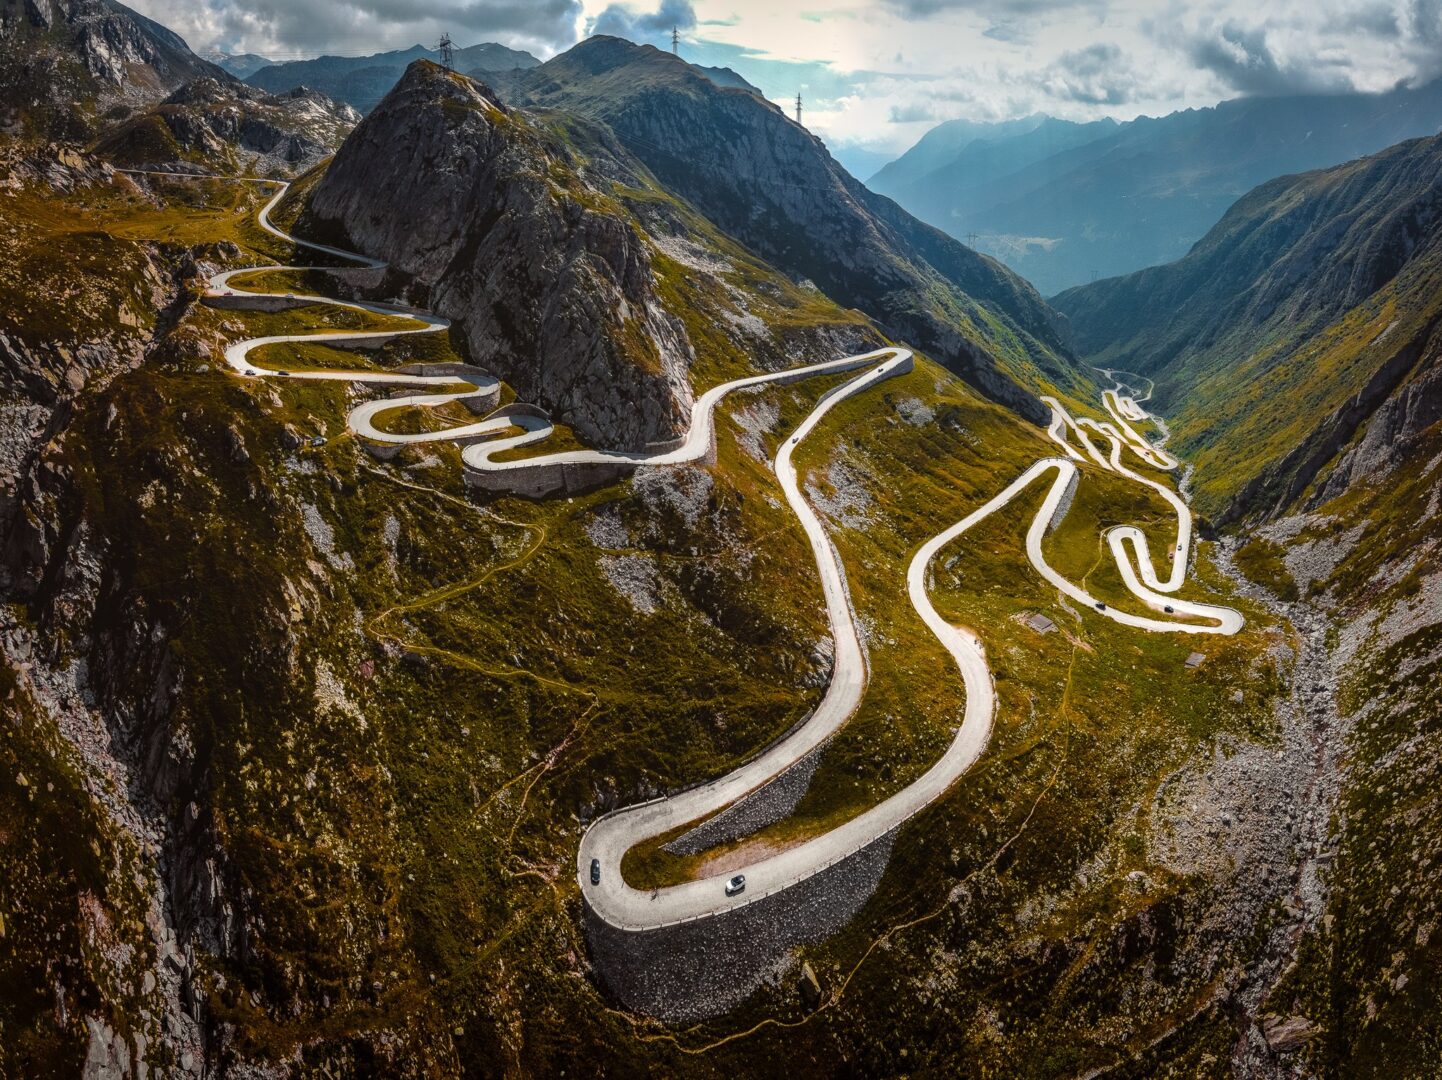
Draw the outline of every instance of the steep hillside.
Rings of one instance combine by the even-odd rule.
[[[1334,692],[1337,722],[1317,753],[1336,757],[1339,795],[1328,829],[1334,853],[1315,872],[1327,915],[1303,936],[1294,962],[1260,1007],[1276,1016],[1317,1075],[1434,1075],[1442,1064],[1442,1035],[1437,1026],[1442,976],[1434,899],[1442,885],[1437,792],[1442,779],[1442,568],[1442,471],[1442,141],[1441,137],[1410,142],[1340,168],[1273,181],[1240,201],[1188,257],[1175,264],[1071,291],[1058,298],[1095,362],[1151,374],[1175,424],[1178,448],[1196,464],[1198,500],[1233,526],[1236,563],[1312,629],[1316,703],[1324,708]]]
[[[457,449],[438,442],[377,463],[344,431],[355,393],[345,384],[230,376],[220,350],[238,338],[334,325],[335,309],[219,310],[193,301],[211,270],[293,256],[253,222],[260,194],[242,184],[108,176],[98,168],[59,193],[40,180],[0,202],[7,267],[4,331],[15,341],[4,370],[7,469],[0,537],[0,693],[19,703],[0,737],[0,1073],[22,1075],[179,1060],[219,1073],[430,1076],[495,1065],[533,1076],[573,1072],[786,1075],[845,1058],[870,1075],[905,1057],[921,1072],[975,1059],[979,1070],[1048,1076],[1128,1062],[1147,1043],[1208,1008],[1201,1033],[1178,1056],[1192,1065],[1236,1037],[1232,995],[1293,880],[1286,816],[1307,803],[1309,742],[1277,715],[1284,630],[1250,604],[1244,633],[1208,642],[1202,668],[1185,666],[1193,642],[1135,632],[1062,603],[1020,556],[1028,506],[996,518],[938,565],[933,591],[947,619],[985,635],[1000,703],[987,759],[897,837],[875,896],[844,929],[770,968],[735,1011],[683,1030],[616,1008],[589,954],[573,867],[580,826],[601,811],[724,773],[807,715],[826,680],[829,656],[808,542],[780,502],[770,463],[834,378],[761,388],[720,410],[715,464],[657,470],[571,499],[461,498]],[[841,404],[801,448],[800,480],[834,540],[866,638],[871,683],[863,708],[829,746],[795,815],[757,838],[766,845],[829,829],[920,776],[951,736],[961,704],[955,671],[901,593],[910,556],[1056,445],[925,359],[911,372]],[[813,292],[797,289],[656,188],[632,188],[626,204],[644,225],[659,293],[676,311],[711,297],[692,322],[698,381],[835,354],[868,332]],[[1098,534],[1119,519],[1167,530],[1171,512],[1121,477],[1088,467],[1065,528],[1046,540],[1054,565],[1110,597],[1124,586],[1096,562]],[[458,359],[459,336],[359,353],[307,347],[271,352],[269,362],[373,368]],[[519,165],[509,210],[527,209],[538,128],[496,155]],[[572,125],[589,177],[625,162],[593,129]],[[560,147],[542,176],[597,214],[616,214],[574,183]],[[487,111],[468,93],[440,99],[447,115],[481,107],[486,125],[527,121]],[[1226,590],[1200,545],[1198,600]],[[825,991],[820,1008],[795,990],[804,961]],[[1021,620],[1039,611],[1063,631],[1039,634]]]
[[[1442,302],[1442,192],[1436,180],[1442,167],[1441,137],[1401,144],[1371,158],[1322,172],[1275,180],[1241,200],[1187,257],[1176,263],[1069,291],[1054,301],[1071,319],[1079,346],[1092,362],[1152,376],[1181,448],[1198,465],[1197,498],[1207,511],[1227,519],[1290,505],[1351,440],[1380,405],[1426,368],[1435,355]]]
[[[1069,125],[1070,131],[1024,134],[999,142],[989,163],[977,164],[968,145],[923,173],[900,158],[895,176],[878,176],[873,183],[915,214],[959,237],[979,233],[978,248],[996,255],[1049,296],[1068,287],[1178,259],[1218,221],[1230,205],[1254,187],[1280,175],[1335,165],[1408,139],[1435,134],[1442,126],[1442,80],[1417,89],[1400,88],[1387,93],[1239,99],[1208,108],[1137,120],[1108,129],[1106,125]],[[919,165],[931,165],[935,154],[925,138],[915,150]],[[1012,154],[1015,168],[1000,168]]]
[[[820,141],[755,94],[717,84],[673,55],[608,37],[594,37],[540,66],[510,79],[506,95],[518,104],[562,110],[606,124],[667,189],[684,198],[717,226],[797,280],[809,280],[838,302],[868,312],[892,335],[927,351],[982,392],[1040,423],[1047,415],[1034,395],[1050,389],[1073,393],[1080,383],[1067,354],[1065,327],[1029,286],[994,260],[976,254],[853,180],[829,155]]]
[[[205,58],[239,79],[243,79],[263,67],[270,66],[275,62],[261,55],[251,53],[239,54],[229,54],[218,51],[205,53]]]
[[[670,197],[608,133],[583,119],[544,122],[500,105],[481,85],[422,59],[362,123],[311,190],[303,225],[381,256],[426,291],[428,307],[455,320],[472,360],[503,375],[526,399],[543,405],[595,445],[635,447],[676,437],[686,428],[694,395],[719,376],[760,363],[781,366],[870,330],[864,320],[794,286],[716,233],[713,227]]]
[[[15,134],[26,132],[46,138],[84,138],[97,132],[100,114],[116,108],[123,112],[160,100],[186,82],[204,76],[225,83],[234,81],[228,73],[193,54],[179,36],[113,0],[4,0],[0,5],[0,126]]]
[[[418,59],[440,61],[435,50],[417,44],[409,49],[358,57],[324,56],[309,60],[290,61],[257,68],[245,76],[247,83],[276,94],[298,85],[313,87],[366,113],[373,109],[398,81],[409,65]],[[507,72],[536,66],[540,62],[528,53],[492,43],[483,43],[455,50],[452,68],[467,73]]]
[[[1068,370],[1047,310],[1016,278],[842,179],[813,139],[749,93],[647,52],[603,44],[551,67],[553,107],[507,105],[468,78],[419,59],[333,158],[293,183],[272,218],[303,242],[261,227],[273,184],[117,173],[96,155],[5,140],[0,228],[0,1076],[952,1076],[1436,1075],[1439,736],[1438,423],[1430,346],[1319,478],[1259,534],[1214,541],[1187,531],[1155,450],[1110,469],[927,358],[849,396],[838,373],[756,384],[717,405],[711,453],[541,499],[466,488],[462,447],[437,432],[478,420],[460,400],[429,409],[372,394],[413,365],[480,363],[504,378],[498,400],[541,402],[563,425],[546,448],[641,444],[676,434],[692,395],[721,381],[872,348],[889,332],[988,349],[977,384],[1038,389]],[[979,759],[871,851],[798,890],[604,954],[576,852],[599,816],[722,777],[814,716],[840,664],[825,614],[818,548],[835,556],[864,657],[863,698],[812,759],[786,813],[701,851],[637,845],[620,871],[636,890],[673,888],[830,835],[926,777],[969,721],[972,683],[913,600],[924,589],[939,623],[978,652],[995,707]],[[1137,626],[1176,612],[1138,595],[1106,548],[1124,524],[1178,577],[1174,604],[1234,607],[1235,634]],[[1433,221],[1400,164],[1367,224],[1379,238],[1410,237],[1392,283],[1430,256]],[[677,977],[657,997],[707,1001],[683,1024],[618,994],[619,982],[652,978],[647,953]],[[1074,480],[1048,530],[1041,490],[1013,484],[1067,446]],[[440,309],[451,325],[385,340],[410,314],[320,301],[338,294]],[[297,269],[308,243],[352,243],[391,267]],[[351,426],[360,404],[391,434],[428,436],[382,455]],[[1096,603],[1073,603],[1034,563],[1033,549]],[[952,537],[915,583],[907,568],[943,530]],[[1363,297],[1374,256],[1334,281]],[[821,544],[788,507],[795,490],[820,522]],[[843,287],[877,306],[877,321],[837,303]],[[694,157],[688,169],[662,155],[661,133]],[[1112,402],[1151,438],[1164,422]],[[1284,392],[1267,404],[1278,418],[1302,400]],[[1294,601],[1239,581],[1237,565]],[[269,339],[233,365],[229,346]],[[862,267],[893,292],[863,293]],[[360,340],[291,340],[330,329]]]
[[[275,96],[245,85],[202,78],[187,83],[159,104],[118,125],[99,141],[95,151],[124,168],[202,167],[220,173],[264,174],[277,170],[288,174],[309,168],[336,150],[361,117],[354,109],[302,86]]]

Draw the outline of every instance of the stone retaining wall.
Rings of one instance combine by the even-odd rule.
[[[238,310],[274,313],[313,305],[312,301],[276,296],[261,296],[239,293],[229,295],[202,295],[200,302],[205,306],[220,310]]]
[[[626,1008],[672,1023],[691,1023],[714,1017],[734,1008],[785,967],[787,954],[799,945],[825,939],[854,918],[874,892],[887,865],[896,835],[895,829],[854,854],[787,889],[723,914],[654,930],[624,931],[609,925],[584,905],[584,927],[596,976],[607,994]]]
[[[666,845],[662,848],[671,854],[686,855],[697,854],[721,843],[744,838],[791,815],[808,789],[826,745],[824,742],[777,776],[732,805]]]

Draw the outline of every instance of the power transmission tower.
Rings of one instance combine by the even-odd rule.
[[[976,249],[977,233],[973,231],[967,234],[967,246],[973,249]]]
[[[673,54],[679,55],[679,31],[678,27],[673,25],[673,28],[671,34],[671,39]]]
[[[451,69],[453,65],[454,51],[453,43],[448,33],[442,35],[437,45],[437,50],[440,54],[442,63],[447,69]]]
[[[795,118],[798,125],[802,125],[802,95],[798,92],[795,104]]]

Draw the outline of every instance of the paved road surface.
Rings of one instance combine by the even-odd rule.
[[[792,453],[836,404],[912,367],[912,353],[904,348],[890,348],[795,369],[735,380],[709,390],[696,401],[687,437],[679,447],[660,453],[570,451],[505,462],[492,460],[501,451],[543,441],[553,429],[545,418],[501,410],[478,421],[439,432],[398,435],[377,428],[376,416],[401,407],[429,407],[493,391],[497,384],[488,377],[291,369],[288,377],[424,387],[469,383],[469,389],[364,402],[351,412],[347,425],[360,437],[389,443],[471,440],[461,453],[467,468],[516,473],[558,463],[681,464],[704,456],[714,441],[715,408],[726,395],[784,380],[855,371],[857,376],[827,392],[781,447],[774,466],[781,489],[807,536],[819,573],[834,650],[832,676],[814,712],[783,739],[727,775],[665,799],[623,809],[595,820],[582,838],[575,865],[583,893],[595,913],[617,927],[638,930],[710,916],[778,892],[875,842],[942,795],[977,759],[989,741],[996,697],[984,649],[977,637],[943,619],[929,599],[930,564],[941,550],[1050,473],[1052,483],[1026,534],[1025,555],[1042,578],[1092,613],[1147,632],[1232,635],[1243,625],[1239,612],[1172,597],[1184,581],[1192,547],[1190,507],[1166,485],[1123,464],[1128,452],[1150,469],[1174,470],[1176,459],[1140,436],[1131,425],[1148,418],[1138,399],[1121,394],[1124,382],[1102,396],[1111,421],[1075,420],[1054,398],[1048,435],[1066,455],[1040,459],[989,501],[920,547],[905,576],[908,600],[958,666],[963,712],[947,750],[920,779],[837,828],[743,868],[748,887],[736,897],[725,897],[723,884],[735,871],[654,891],[633,890],[620,876],[621,859],[631,847],[732,805],[818,748],[854,714],[866,689],[867,671],[841,565],[819,517],[801,493]],[[1159,612],[1166,604],[1190,622],[1136,615],[1104,605],[1047,564],[1041,542],[1064,514],[1072,486],[1091,464],[1152,488],[1175,509],[1178,521],[1169,576],[1159,578],[1145,534],[1133,525],[1108,530],[1108,543],[1128,589],[1146,606]],[[230,367],[242,377],[287,377],[249,362],[249,353],[263,345],[297,342],[341,342],[445,331],[448,321],[426,313],[386,305],[305,295],[296,299],[414,320],[413,325],[382,332],[326,332],[264,337],[233,343],[224,352]],[[279,190],[259,213],[260,226],[284,240],[373,268],[385,266],[380,261],[292,237],[273,224],[269,215],[286,190],[279,181]],[[211,279],[213,293],[231,293],[235,270]],[[601,884],[589,884],[592,859],[600,863]]]

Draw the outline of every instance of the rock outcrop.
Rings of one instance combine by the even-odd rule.
[[[686,430],[692,398],[687,373],[693,350],[683,324],[665,309],[655,287],[651,259],[641,232],[618,205],[582,179],[563,146],[547,142],[524,116],[509,110],[478,84],[427,61],[417,61],[380,105],[356,128],[310,196],[308,224],[315,230],[343,235],[353,248],[381,258],[429,289],[429,307],[454,321],[472,361],[506,378],[524,399],[536,402],[598,445],[634,448],[675,437]]]
[[[353,108],[303,86],[275,96],[245,85],[201,77],[179,88],[159,105],[125,122],[98,144],[98,152],[127,167],[180,166],[190,171],[198,164],[208,164],[223,172],[236,156],[241,171],[250,172],[276,168],[298,171],[311,167],[336,150],[361,117]]]
[[[511,74],[504,93],[516,104],[560,109],[605,123],[668,190],[686,199],[727,233],[797,280],[811,281],[834,300],[869,313],[893,338],[910,343],[951,368],[977,390],[1037,423],[1048,416],[1035,395],[1043,385],[1069,386],[1077,377],[1068,351],[1066,322],[1045,304],[1032,287],[996,261],[971,250],[862,186],[832,159],[819,139],[747,88],[723,85],[669,53],[600,35],[531,70]]]

